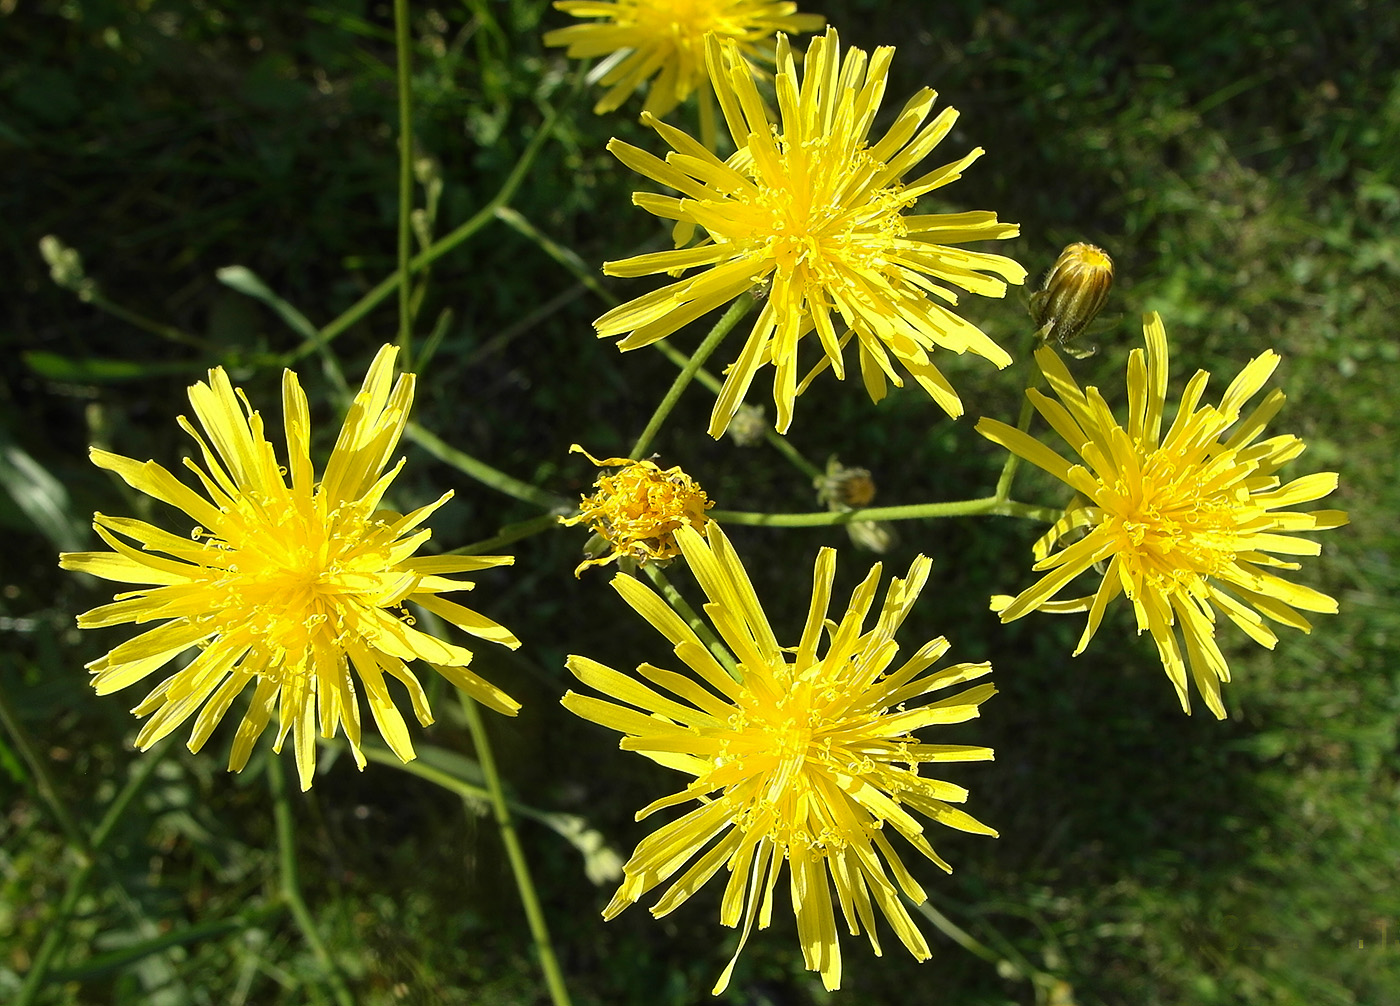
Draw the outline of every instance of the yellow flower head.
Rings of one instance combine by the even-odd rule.
[[[585,560],[575,570],[576,578],[589,566],[606,564],[624,555],[639,560],[667,560],[679,554],[674,535],[678,527],[687,526],[702,531],[708,520],[704,511],[714,505],[702,488],[678,467],[663,471],[651,460],[634,461],[627,458],[597,459],[575,443],[569,451],[582,453],[597,467],[621,467],[620,471],[602,476],[595,482],[598,492],[581,498],[579,515],[559,520],[566,525],[585,523],[611,547],[609,555]]]
[[[797,646],[780,647],[742,565],[718,525],[711,524],[706,539],[686,526],[676,532],[685,559],[709,600],[704,609],[737,661],[736,682],[694,632],[656,593],[632,577],[617,575],[612,586],[668,640],[690,674],[640,664],[636,673],[650,684],[579,655],[567,658],[571,673],[607,699],[567,693],[562,701],[573,713],[624,734],[620,744],[694,779],[685,787],[646,806],[636,817],[695,801],[697,805],[641,841],[624,868],[624,882],[603,914],[609,919],[679,872],[651,911],[658,918],[678,907],[722,869],[728,871],[720,922],[743,930],[738,949],[713,990],[723,991],[756,918],[761,929],[771,922],[775,886],[785,865],[806,967],[820,971],[827,989],[839,988],[841,971],[835,907],[854,936],[863,928],[879,954],[876,920],[882,914],[915,958],[926,959],[930,952],[899,896],[922,902],[926,896],[892,844],[895,834],[944,870],[951,870],[932,848],[914,811],[950,827],[979,834],[997,834],[951,804],[965,801],[966,789],[919,774],[925,762],[989,760],[991,749],[923,742],[913,733],[923,727],[971,720],[996,689],[988,682],[924,705],[923,696],[989,674],[989,664],[960,664],[928,674],[949,647],[942,637],[924,644],[905,662],[897,665],[895,635],[928,577],[930,561],[920,555],[904,580],[893,579],[872,627],[863,624],[875,600],[881,567],[878,562],[854,592],[838,623],[826,619],[835,568],[835,550],[822,549],[814,566],[814,596]]]
[[[1031,313],[1043,341],[1055,343],[1078,358],[1091,355],[1093,351],[1073,351],[1067,344],[1094,320],[1105,304],[1114,279],[1114,265],[1107,253],[1094,245],[1076,242],[1065,247],[1045,278],[1041,289],[1031,297]]]
[[[1026,270],[1006,257],[952,247],[969,241],[1016,236],[1018,226],[999,222],[991,211],[905,215],[920,197],[956,180],[982,149],[903,183],[902,177],[923,160],[952,127],[957,113],[948,108],[925,125],[937,95],[927,88],[912,97],[884,135],[871,143],[869,135],[883,96],[893,48],[879,47],[870,60],[857,48],[841,56],[837,33],[830,30],[811,42],[800,77],[786,38],[778,38],[776,90],[780,122],[772,127],[738,46],[711,38],[706,49],[709,68],[737,153],[723,162],[687,134],[643,114],[674,150],[663,160],[614,138],[608,147],[626,166],[679,192],[679,197],[637,192],[633,202],[659,217],[675,220],[679,244],[699,225],[709,237],[700,244],[604,264],[607,275],[634,276],[712,267],[610,310],[594,323],[600,336],[626,335],[618,345],[625,350],[648,345],[755,287],[767,291],[761,311],[719,395],[708,430],[716,438],[724,432],[761,365],[773,363],[778,431],[787,431],[797,394],[827,365],[844,379],[843,349],[853,336],[858,344],[861,375],[872,400],[883,398],[887,380],[902,385],[896,362],[952,416],[961,415],[961,400],[929,357],[933,348],[975,352],[1003,368],[1012,358],[981,331],[943,306],[958,303],[955,288],[1000,298],[1009,282],[1023,283]],[[798,343],[814,332],[824,359],[798,384]]]
[[[1035,546],[1036,570],[1048,573],[1018,596],[992,599],[1004,623],[1035,609],[1058,613],[1088,611],[1088,622],[1074,654],[1082,652],[1097,629],[1108,603],[1123,592],[1133,605],[1139,632],[1149,630],[1184,709],[1189,712],[1186,667],[1213,714],[1224,717],[1219,684],[1230,680],[1228,665],[1214,637],[1217,609],[1265,648],[1277,643],[1264,618],[1308,632],[1312,626],[1296,610],[1335,613],[1337,601],[1313,589],[1289,582],[1272,571],[1300,568],[1271,554],[1317,555],[1321,546],[1295,533],[1335,528],[1348,522],[1341,510],[1298,512],[1287,508],[1326,497],[1337,485],[1336,473],[1310,474],[1283,485],[1274,473],[1306,448],[1291,434],[1259,439],[1286,396],[1276,389],[1241,420],[1242,409],[1276,369],[1280,357],[1269,350],[1252,360],[1227,388],[1219,406],[1200,405],[1209,375],[1199,370],[1187,385],[1170,427],[1163,435],[1168,359],[1166,335],[1156,313],[1145,317],[1146,352],[1133,350],[1128,367],[1129,418],[1126,429],[1116,421],[1096,387],[1083,392],[1051,348],[1037,350],[1037,359],[1060,402],[1032,390],[1026,392],[1037,409],[1083,461],[1074,464],[1025,433],[985,417],[976,428],[986,436],[1057,477],[1078,493],[1063,516]],[[1108,563],[1096,593],[1071,600],[1051,600],[1077,576],[1099,563]]]
[[[707,81],[704,52],[704,38],[709,32],[735,43],[746,59],[773,63],[775,33],[818,31],[826,22],[821,15],[796,13],[796,3],[776,0],[559,0],[553,6],[577,17],[598,19],[595,23],[579,24],[545,33],[544,41],[547,46],[568,46],[566,55],[571,58],[613,57],[605,63],[600,83],[610,88],[593,110],[600,114],[616,109],[645,82],[653,77],[644,110],[662,118]]]
[[[360,691],[388,745],[405,761],[415,757],[407,728],[386,687],[386,674],[405,686],[420,724],[433,722],[425,692],[406,662],[421,658],[455,685],[495,710],[512,715],[519,709],[514,700],[466,669],[473,653],[417,630],[403,606],[409,600],[474,635],[514,648],[520,644],[507,630],[478,613],[439,596],[473,586],[449,575],[513,563],[510,556],[413,556],[432,534],[423,523],[452,493],[405,515],[378,508],[404,461],[385,471],[407,421],[415,383],[411,374],[393,381],[394,347],[380,350],[351,406],[328,463],[318,479],[311,463],[308,402],[293,371],[284,371],[282,391],[288,467],[281,469],[259,413],[251,409],[221,367],[188,390],[203,435],[182,415],[177,422],[197,442],[204,464],[185,459],[205,492],[193,491],[155,461],[140,462],[94,448],[91,459],[142,492],[178,509],[199,525],[183,536],[135,519],[95,514],[93,527],[113,551],[62,554],[62,567],[140,586],[78,617],[80,628],[160,622],[88,665],[99,695],[136,683],[197,646],[195,657],[163,680],[133,712],[148,718],[136,741],[143,751],[198,712],[188,747],[198,752],[241,691],[253,683],[253,696],[233,741],[229,770],[241,771],[275,709],[279,720],[275,750],[292,734],[301,787],[310,788],[314,770],[317,732],[329,739],[342,727],[360,768]]]

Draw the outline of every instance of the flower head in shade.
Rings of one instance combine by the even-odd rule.
[[[635,461],[625,458],[597,459],[575,443],[569,451],[582,453],[597,467],[620,467],[619,471],[600,476],[595,485],[598,492],[581,498],[579,514],[559,521],[566,525],[585,523],[611,550],[608,554],[587,559],[574,570],[576,578],[589,566],[606,564],[622,556],[629,556],[639,561],[670,559],[679,554],[674,532],[683,525],[702,531],[708,520],[704,512],[714,504],[699,485],[677,466],[665,471],[650,460]]]
[[[1295,435],[1259,438],[1284,401],[1284,393],[1274,390],[1246,415],[1242,410],[1275,370],[1280,358],[1270,350],[1253,359],[1227,388],[1218,407],[1200,404],[1209,375],[1201,370],[1188,382],[1170,426],[1163,432],[1167,385],[1167,339],[1158,315],[1145,318],[1146,349],[1131,352],[1127,375],[1128,425],[1120,425],[1095,387],[1083,392],[1051,348],[1037,350],[1037,359],[1059,401],[1033,390],[1026,392],[1039,412],[1079,457],[1074,463],[1028,435],[995,420],[982,419],[977,427],[984,435],[1059,478],[1078,493],[1062,517],[1035,546],[1036,570],[1046,574],[1018,596],[992,599],[1004,623],[1037,609],[1056,613],[1088,611],[1088,621],[1074,654],[1084,651],[1110,603],[1121,593],[1132,603],[1139,632],[1149,630],[1184,709],[1189,712],[1187,670],[1214,715],[1224,718],[1219,683],[1229,681],[1229,669],[1215,637],[1217,611],[1266,648],[1277,642],[1265,619],[1309,632],[1310,624],[1298,611],[1335,613],[1335,599],[1277,575],[1300,566],[1275,556],[1318,555],[1320,545],[1296,533],[1336,528],[1348,520],[1337,510],[1300,512],[1291,508],[1327,496],[1337,485],[1336,473],[1309,474],[1282,485],[1275,472],[1306,448]],[[1052,598],[1096,564],[1106,564],[1098,589],[1092,595],[1057,601]]]
[[[324,471],[317,477],[311,458],[308,402],[293,371],[284,371],[282,390],[287,466],[281,467],[262,420],[219,367],[188,391],[202,434],[183,416],[177,421],[198,445],[204,465],[185,459],[204,491],[194,491],[153,460],[143,463],[94,448],[91,458],[139,491],[181,510],[196,527],[175,534],[136,519],[95,514],[93,527],[112,551],[61,555],[62,567],[140,586],[78,617],[81,628],[158,622],[89,665],[99,695],[136,683],[195,649],[193,658],[167,675],[133,711],[148,718],[136,741],[143,751],[197,713],[188,747],[199,751],[239,694],[251,685],[254,692],[233,741],[229,769],[240,771],[275,710],[279,719],[275,751],[292,735],[302,789],[313,781],[317,733],[329,739],[342,728],[361,769],[361,695],[386,742],[404,761],[415,757],[408,729],[387,688],[386,676],[405,686],[420,724],[433,722],[425,692],[408,663],[418,658],[490,708],[513,716],[519,704],[468,670],[472,652],[418,630],[403,605],[411,601],[473,635],[514,648],[520,644],[507,630],[479,613],[439,596],[473,586],[451,576],[514,562],[511,556],[414,556],[432,533],[421,525],[451,494],[403,515],[379,507],[404,461],[384,470],[399,442],[413,397],[413,375],[392,379],[396,348],[385,346],[376,357],[350,408]]]
[[[1003,368],[1012,358],[980,330],[948,309],[958,301],[957,289],[997,298],[1026,275],[1023,267],[1002,256],[954,247],[967,242],[1016,236],[1018,226],[999,222],[993,212],[905,214],[920,197],[957,180],[982,149],[904,181],[951,129],[957,114],[948,108],[926,123],[937,96],[927,88],[915,95],[878,140],[869,136],[881,102],[894,49],[879,47],[871,58],[854,47],[842,58],[836,31],[811,42],[800,76],[785,36],[778,39],[776,88],[779,122],[772,126],[737,45],[710,38],[707,50],[710,71],[737,153],[723,162],[688,135],[645,114],[643,118],[673,149],[663,160],[614,138],[608,148],[628,167],[680,193],[676,196],[637,192],[633,202],[659,217],[675,220],[678,246],[700,227],[707,239],[697,244],[604,264],[606,274],[622,277],[701,270],[610,310],[594,323],[600,337],[622,335],[621,350],[648,345],[752,289],[766,291],[761,310],[719,394],[708,431],[716,438],[724,432],[761,366],[772,363],[778,431],[787,431],[797,395],[828,365],[844,379],[844,348],[855,339],[862,379],[872,399],[882,399],[888,381],[900,386],[902,369],[954,418],[963,411],[959,397],[931,359],[933,350],[972,351]],[[798,376],[798,344],[811,335],[821,360],[804,379]]]
[[[775,33],[817,32],[826,22],[821,15],[796,13],[797,3],[775,0],[558,0],[553,6],[566,13],[595,20],[547,32],[543,38],[546,46],[568,46],[567,57],[583,59],[608,56],[599,82],[609,89],[593,108],[599,114],[619,108],[644,82],[651,80],[644,111],[662,118],[708,81],[703,42],[708,33],[733,42],[746,60],[773,63]]]
[[[955,665],[934,673],[928,669],[949,649],[943,638],[931,640],[899,664],[894,636],[928,577],[930,561],[919,556],[904,580],[894,578],[868,629],[881,572],[877,562],[835,622],[826,619],[835,566],[835,551],[823,548],[815,564],[812,601],[798,645],[780,647],[741,563],[718,526],[711,523],[706,539],[685,526],[676,535],[686,560],[709,600],[704,609],[738,664],[733,677],[688,625],[658,595],[634,578],[619,574],[612,582],[623,598],[669,640],[689,674],[641,663],[634,678],[582,656],[568,657],[570,672],[606,699],[567,692],[562,703],[578,715],[624,734],[620,744],[690,778],[689,784],[642,809],[637,819],[677,805],[697,804],[642,840],[624,867],[624,881],[603,914],[610,919],[658,885],[669,884],[650,912],[659,918],[678,907],[722,869],[727,873],[720,922],[743,930],[738,949],[713,990],[722,992],[756,919],[762,929],[772,920],[775,887],[784,868],[807,968],[820,972],[827,989],[839,988],[841,972],[836,909],[854,936],[863,929],[879,954],[876,920],[881,914],[916,959],[927,959],[930,951],[901,900],[901,892],[918,904],[926,895],[895,849],[896,838],[946,871],[951,869],[932,848],[917,814],[962,831],[997,834],[951,804],[965,801],[966,789],[919,774],[925,762],[990,760],[989,748],[927,743],[913,733],[923,727],[971,720],[995,690],[988,682],[929,703],[926,696],[990,673],[988,663]]]

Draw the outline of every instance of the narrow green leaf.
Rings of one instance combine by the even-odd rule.
[[[241,265],[233,265],[216,270],[216,278],[231,289],[260,301],[270,308],[290,327],[305,339],[319,340],[320,336],[316,327],[295,307],[277,295],[252,271]]]
[[[64,486],[29,454],[10,440],[7,434],[0,430],[0,482],[19,508],[42,534],[60,551],[78,550],[87,538],[86,522],[73,515],[71,502]]]

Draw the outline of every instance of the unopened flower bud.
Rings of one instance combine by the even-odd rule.
[[[39,248],[41,255],[50,268],[51,279],[60,287],[74,292],[83,300],[89,300],[95,288],[94,282],[86,277],[81,257],[78,251],[65,245],[60,239],[53,235],[46,235],[40,239]]]
[[[1076,242],[1065,247],[1047,274],[1040,290],[1031,297],[1031,312],[1042,342],[1054,342],[1074,356],[1090,356],[1094,350],[1076,351],[1068,343],[1084,330],[1104,306],[1113,281],[1114,267],[1109,255],[1097,246]]]

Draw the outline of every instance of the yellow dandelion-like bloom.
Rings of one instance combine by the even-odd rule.
[[[1272,649],[1277,640],[1264,618],[1308,632],[1311,624],[1296,610],[1336,613],[1336,600],[1274,573],[1300,567],[1273,555],[1318,555],[1320,545],[1295,533],[1336,528],[1348,521],[1338,510],[1299,512],[1287,508],[1324,498],[1338,486],[1335,472],[1306,475],[1281,486],[1275,472],[1306,449],[1299,437],[1287,435],[1258,439],[1286,396],[1274,389],[1242,420],[1242,409],[1277,368],[1279,356],[1268,350],[1250,362],[1227,388],[1218,406],[1200,405],[1209,375],[1199,370],[1187,385],[1169,429],[1162,434],[1166,398],[1168,354],[1164,327],[1155,312],[1144,319],[1146,349],[1131,352],[1127,375],[1129,414],[1126,429],[1116,421],[1096,387],[1082,392],[1052,348],[1041,348],[1035,356],[1060,402],[1031,389],[1027,393],[1035,407],[1083,461],[1074,464],[1025,433],[988,418],[976,426],[984,435],[1065,482],[1079,494],[1060,519],[1035,545],[1036,570],[1047,575],[1016,597],[992,598],[1003,623],[1035,610],[1059,613],[1088,611],[1088,621],[1074,654],[1082,653],[1097,629],[1108,603],[1123,592],[1133,604],[1139,632],[1149,630],[1185,711],[1190,712],[1186,668],[1213,714],[1225,717],[1219,684],[1230,680],[1229,668],[1214,635],[1217,608],[1259,644]],[[1071,600],[1051,600],[1077,576],[1100,563],[1108,563],[1096,593]]]
[[[594,23],[578,24],[545,33],[546,46],[568,46],[566,56],[581,59],[608,56],[599,82],[609,89],[593,108],[598,115],[619,108],[645,81],[652,80],[643,110],[662,118],[700,87],[708,85],[703,42],[708,33],[734,42],[747,61],[773,63],[774,37],[777,32],[802,33],[820,30],[826,22],[822,15],[796,13],[797,4],[775,0],[557,0],[555,8],[579,18],[597,19]]]
[[[736,44],[709,40],[707,62],[737,153],[724,162],[682,131],[642,115],[674,149],[663,160],[614,138],[608,147],[626,166],[679,192],[680,197],[637,192],[633,203],[660,217],[675,220],[679,244],[699,225],[709,237],[700,244],[604,264],[607,275],[634,276],[712,267],[614,308],[594,322],[600,337],[623,335],[621,350],[648,345],[755,287],[767,291],[761,311],[719,395],[708,430],[716,439],[724,432],[761,365],[773,363],[778,431],[788,430],[796,397],[828,365],[844,380],[843,348],[856,338],[862,378],[872,400],[883,398],[887,381],[902,385],[896,362],[954,418],[962,413],[961,400],[929,356],[934,348],[973,352],[1004,368],[1012,358],[979,329],[947,308],[959,300],[953,287],[996,298],[1027,275],[1021,266],[1002,256],[952,247],[970,241],[1017,236],[1019,229],[988,212],[904,215],[920,197],[955,181],[983,152],[981,148],[905,183],[901,178],[927,156],[952,126],[958,114],[947,108],[925,125],[937,95],[927,87],[911,98],[882,138],[869,142],[894,49],[881,46],[868,62],[864,51],[852,48],[841,58],[838,35],[830,30],[811,42],[800,79],[787,40],[779,35],[776,86],[780,123],[770,127],[757,91]],[[798,344],[814,331],[824,357],[798,384]]]
[[[514,563],[510,556],[413,556],[432,534],[420,525],[453,494],[403,515],[379,507],[404,461],[385,471],[407,421],[415,382],[409,373],[393,382],[394,346],[380,350],[350,408],[320,479],[311,466],[309,404],[293,371],[284,371],[282,392],[288,467],[280,468],[262,420],[218,367],[188,392],[203,435],[182,415],[177,422],[197,442],[204,464],[184,459],[205,492],[195,492],[154,461],[140,462],[94,448],[91,458],[134,488],[179,510],[199,525],[186,537],[139,520],[95,514],[94,529],[112,551],[67,553],[60,557],[62,567],[140,586],[78,617],[80,628],[160,622],[88,665],[98,694],[107,694],[139,681],[197,647],[194,658],[167,677],[132,711],[148,718],[136,742],[144,751],[199,711],[187,746],[198,752],[246,685],[255,689],[233,741],[229,770],[241,771],[274,711],[279,715],[275,751],[291,733],[302,790],[313,783],[317,731],[327,739],[343,728],[359,768],[363,768],[359,690],[391,750],[406,761],[415,757],[408,729],[386,686],[386,674],[405,686],[420,724],[433,722],[425,691],[406,663],[420,658],[476,700],[512,716],[519,704],[467,669],[472,652],[419,631],[402,606],[410,601],[476,636],[514,648],[519,641],[498,623],[439,595],[472,587],[450,575]]]
[[[840,987],[841,965],[835,906],[852,936],[864,931],[879,955],[876,918],[882,914],[917,960],[931,956],[899,893],[920,904],[926,897],[891,841],[895,834],[947,872],[952,870],[933,849],[913,811],[963,832],[997,834],[951,804],[966,800],[965,788],[919,774],[926,762],[990,760],[991,748],[925,743],[913,734],[922,727],[971,720],[996,689],[987,682],[940,700],[919,704],[924,696],[989,674],[988,663],[964,663],[929,673],[949,647],[942,637],[926,643],[899,666],[894,638],[928,577],[931,562],[920,555],[904,580],[893,579],[872,628],[864,628],[881,576],[878,562],[854,592],[838,623],[826,619],[835,568],[834,549],[819,552],[807,621],[796,647],[780,647],[742,565],[718,525],[710,524],[707,540],[686,526],[675,533],[688,565],[710,601],[704,609],[738,662],[736,682],[690,627],[641,581],[620,574],[612,581],[616,591],[672,644],[689,675],[641,663],[634,678],[580,655],[567,658],[570,672],[607,699],[567,693],[562,703],[577,715],[624,734],[619,745],[693,778],[693,782],[639,811],[638,821],[659,810],[696,801],[696,806],[642,840],[624,867],[624,881],[603,914],[609,919],[680,871],[650,912],[659,918],[681,905],[723,867],[729,872],[720,912],[723,925],[743,928],[739,946],[712,991],[722,993],[756,919],[760,929],[771,923],[775,885],[784,865],[806,966],[820,972],[828,990]]]
[[[652,460],[635,461],[627,458],[596,459],[579,445],[573,444],[569,451],[582,453],[597,467],[621,467],[620,471],[602,476],[595,482],[598,492],[581,498],[579,514],[559,521],[566,525],[585,523],[612,548],[607,555],[585,560],[574,570],[577,578],[587,567],[609,563],[622,556],[629,556],[638,560],[667,560],[679,554],[674,532],[683,525],[702,531],[708,520],[704,511],[714,505],[699,485],[678,467],[662,471]]]

